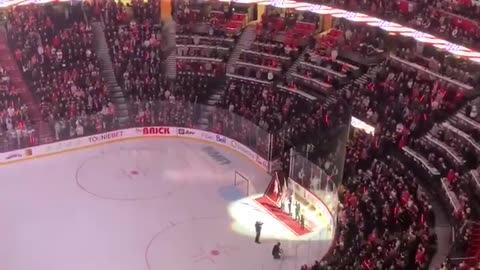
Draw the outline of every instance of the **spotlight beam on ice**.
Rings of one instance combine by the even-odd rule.
[[[317,240],[329,240],[333,239],[333,233],[327,230],[327,224],[323,219],[318,219],[311,233],[300,236],[295,235],[290,229],[274,216],[255,202],[255,199],[263,195],[264,194],[255,194],[248,197],[232,202],[228,208],[229,213],[233,220],[232,226],[232,230],[240,234],[252,237],[255,237],[255,222],[260,221],[264,223],[262,230],[262,239],[289,240],[294,241]],[[309,216],[315,214],[311,213],[307,213]],[[307,208],[306,211],[310,211]]]

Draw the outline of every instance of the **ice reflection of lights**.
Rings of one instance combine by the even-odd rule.
[[[265,211],[262,207],[257,204],[254,200],[263,194],[257,194],[230,203],[228,211],[233,220],[232,226],[232,230],[240,234],[250,236],[253,238],[255,235],[255,229],[254,225],[256,221],[262,221],[264,224],[262,230],[262,239],[291,240],[295,241],[314,240],[329,240],[333,239],[333,232],[327,229],[327,224],[322,220],[318,220],[317,228],[314,229],[313,232],[299,237],[295,235],[284,225]],[[314,213],[306,213],[307,216],[314,216]]]

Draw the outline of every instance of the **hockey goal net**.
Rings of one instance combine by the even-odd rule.
[[[249,195],[249,183],[250,185],[248,178],[241,174],[240,172],[236,171],[235,170],[234,181],[234,185],[237,189],[238,191],[247,196]]]

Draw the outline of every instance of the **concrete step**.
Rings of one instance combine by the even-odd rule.
[[[111,100],[115,106],[116,110],[116,116],[123,119],[122,121],[128,120],[128,109],[127,102],[124,91],[119,87],[116,77],[114,73],[112,62],[110,54],[110,50],[106,41],[104,33],[104,28],[103,23],[98,22],[94,22],[92,25],[94,36],[95,50],[98,57],[101,69],[101,74],[106,82],[110,92],[110,96]]]
[[[116,78],[113,72],[113,68],[105,68],[104,70],[103,68],[102,75],[105,75],[106,78],[111,78],[115,79]]]
[[[205,106],[204,110],[205,108],[205,111],[203,112],[210,114],[216,111],[217,110],[215,106]]]
[[[241,53],[244,49],[248,49],[256,37],[256,31],[254,26],[247,26],[240,37],[238,42],[234,50],[230,56],[227,65],[229,69],[233,63],[234,64],[238,60]]]
[[[221,87],[223,88],[218,88],[214,90],[214,93],[218,95],[220,95],[220,97],[223,97],[225,91],[225,87]]]
[[[199,123],[201,124],[208,125],[209,121],[209,120],[205,118],[201,118],[200,120],[199,118]]]
[[[124,126],[122,127],[126,127],[130,124],[130,120],[128,116],[117,116],[120,124]]]
[[[297,68],[300,64],[301,61],[303,61],[304,57],[308,50],[306,48],[290,67],[287,71],[287,75],[292,75],[296,73],[297,69]]]
[[[358,77],[357,82],[366,83],[367,81],[367,80],[363,78],[359,78]]]
[[[212,99],[217,100],[221,100],[222,96],[221,94],[215,93],[217,94],[213,94],[209,97]]]
[[[105,82],[106,81],[110,84],[114,85],[118,85],[117,80],[115,77],[108,76],[110,77],[106,78],[108,77],[103,77],[105,78]]]
[[[325,104],[329,105],[331,104],[335,104],[337,101],[337,99],[331,96],[328,96],[325,102]]]
[[[122,110],[128,110],[129,108],[130,107],[126,104],[118,104],[117,107],[117,109]]]
[[[203,130],[207,130],[208,129],[208,125],[204,124],[200,124],[199,126],[198,124],[198,129]]]
[[[209,99],[208,101],[207,99],[207,104],[213,106],[215,106],[216,105],[218,101],[217,100],[213,100]]]
[[[118,97],[122,97],[123,99],[124,95],[123,92],[118,91],[114,91],[110,93],[111,97],[117,98]]]
[[[125,97],[121,96],[112,96],[111,99],[112,101],[115,105],[120,104],[125,102],[126,103],[127,101]]]
[[[129,113],[129,111],[127,110],[116,110],[116,113],[117,117],[128,117]]]

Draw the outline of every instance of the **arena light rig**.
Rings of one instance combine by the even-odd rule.
[[[414,38],[416,40],[423,43],[429,44],[437,48],[448,52],[456,56],[466,58],[472,61],[480,63],[480,53],[460,45],[454,44],[436,37],[430,34],[419,31],[402,25],[377,18],[361,13],[348,11],[323,5],[314,4],[289,0],[274,0],[270,1],[254,0],[235,0],[231,1],[227,0],[219,0],[222,2],[231,2],[247,4],[251,4],[268,5],[280,8],[292,8],[298,11],[306,11],[322,15],[332,15],[333,17],[342,18],[355,22],[363,23],[372,26],[378,27],[386,31],[391,35],[400,35]]]
[[[243,4],[250,4],[267,5],[282,8],[292,8],[299,11],[306,11],[322,15],[331,15],[338,18],[344,18],[350,21],[362,23],[372,26],[378,27],[386,31],[391,35],[399,35],[411,37],[420,42],[432,45],[437,48],[448,52],[456,56],[465,58],[475,62],[480,62],[480,53],[460,45],[454,44],[431,35],[396,23],[387,21],[361,13],[348,11],[323,5],[314,4],[290,0],[273,0],[269,1],[259,0],[217,0],[220,2],[231,2]],[[30,4],[44,4],[58,2],[65,2],[70,0],[0,0],[0,8],[4,8],[14,6]]]

